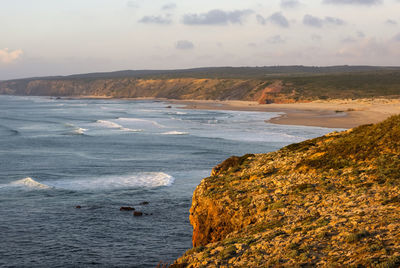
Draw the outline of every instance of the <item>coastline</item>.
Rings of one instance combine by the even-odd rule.
[[[304,103],[272,104],[260,104],[254,101],[229,100],[225,101],[213,100],[184,100],[161,98],[144,97],[138,98],[116,98],[108,96],[81,96],[61,97],[67,99],[111,99],[134,100],[155,100],[177,105],[183,105],[182,109],[219,110],[246,111],[271,112],[280,113],[280,115],[265,121],[268,123],[288,125],[310,126],[332,128],[353,128],[361,125],[377,123],[382,121],[395,114],[400,114],[400,99],[387,99],[383,98],[367,99],[358,99],[354,100],[348,99],[321,100]]]
[[[334,128],[352,128],[360,125],[376,123],[384,120],[392,115],[400,114],[400,100],[394,99],[361,99],[357,100],[339,100],[317,101],[306,103],[278,104],[258,104],[257,102],[245,101],[225,101],[191,100],[164,100],[170,103],[184,105],[183,109],[229,110],[240,111],[255,111],[285,113],[266,121],[266,122],[275,124],[292,125],[312,126]]]

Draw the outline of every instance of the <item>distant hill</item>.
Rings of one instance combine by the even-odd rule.
[[[379,124],[361,126],[351,130],[339,133],[334,133],[318,138],[291,145],[272,153],[229,158],[213,169],[211,176],[203,180],[194,193],[190,216],[190,220],[193,226],[193,249],[188,250],[172,267],[386,267],[400,267],[400,115],[396,115]]]
[[[334,98],[396,97],[400,96],[400,67],[348,66],[316,67],[295,66],[273,66],[269,67],[226,67],[202,68],[179,70],[131,70],[103,73],[77,74],[78,75],[33,78],[19,79],[0,82],[0,94],[63,96],[99,96],[121,98],[151,97],[156,98],[227,100],[250,100],[262,103],[282,103]]]
[[[309,66],[275,66],[253,67],[212,67],[185,69],[167,70],[126,70],[111,72],[102,72],[61,76],[37,77],[32,78],[18,79],[16,80],[58,80],[81,79],[100,79],[123,78],[157,78],[161,79],[182,78],[217,78],[221,79],[232,78],[239,78],[243,79],[256,78],[261,79],[272,75],[317,74],[360,72],[371,71],[396,70],[400,72],[400,67],[359,66],[349,66],[347,65],[339,66],[317,67]]]

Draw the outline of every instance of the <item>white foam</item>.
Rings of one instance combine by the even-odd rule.
[[[9,183],[9,184],[0,185],[0,188],[14,187],[18,187],[26,189],[38,190],[53,189],[60,189],[78,191],[90,191],[109,190],[126,189],[142,187],[155,188],[153,187],[171,186],[174,181],[174,177],[162,172],[144,172],[130,175],[105,176],[88,178],[64,179],[50,180],[39,182],[29,177]]]
[[[123,130],[121,131],[136,132],[140,132],[144,130],[140,129],[133,129],[124,127],[121,125],[117,124],[117,123],[105,120],[98,120],[95,122],[107,128],[116,129]]]
[[[46,184],[59,189],[74,190],[78,191],[82,190],[85,191],[108,190],[131,188],[144,187],[150,187],[171,186],[174,180],[172,176],[162,172],[147,172],[143,173],[139,173],[131,175],[109,176],[96,177],[90,178],[61,180],[47,181]]]
[[[174,112],[168,112],[168,114],[173,115],[184,115],[188,114],[185,112],[181,112],[178,111]]]
[[[110,121],[104,120],[98,120],[95,122],[105,127],[110,128],[114,128],[119,129],[124,127],[116,123]]]
[[[69,123],[65,123],[64,125],[69,128],[73,128],[73,130],[71,132],[72,134],[77,135],[85,135],[85,131],[87,131],[87,129],[78,127],[73,124]]]
[[[84,132],[88,130],[87,129],[81,128],[78,128],[74,129],[73,133],[79,135],[83,135],[86,133]]]
[[[10,186],[23,187],[31,188],[36,189],[50,189],[51,187],[45,184],[40,183],[29,177],[23,179],[15,181],[9,184]]]
[[[151,124],[160,128],[165,128],[165,126],[155,121],[145,119],[133,118],[118,118],[117,120],[119,121],[131,123],[146,123]]]
[[[174,131],[168,131],[170,132],[165,132],[161,134],[163,135],[187,135],[190,133],[186,132]]]

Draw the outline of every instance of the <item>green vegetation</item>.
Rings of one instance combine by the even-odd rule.
[[[359,178],[363,170],[367,171],[370,178],[374,178],[376,182],[383,183],[400,184],[400,116],[393,116],[383,122],[375,125],[366,125],[353,129],[350,133],[342,134],[330,142],[322,142],[325,140],[318,139],[306,142],[306,145],[315,145],[319,143],[315,148],[315,152],[318,156],[314,158],[310,158],[298,164],[298,167],[304,166],[312,168],[323,172],[338,171],[351,168],[352,171],[343,176]],[[285,148],[291,150],[301,150],[300,145],[292,145]],[[354,182],[362,183],[362,180],[354,180]]]

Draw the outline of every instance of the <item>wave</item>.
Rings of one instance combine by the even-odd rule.
[[[37,181],[30,177],[28,177],[23,179],[15,181],[9,184],[9,186],[20,187],[36,189],[50,189],[51,187],[45,184],[43,184]]]
[[[77,128],[73,130],[73,133],[77,135],[85,135],[85,131],[87,131],[87,129],[81,128]]]
[[[136,132],[140,132],[144,130],[140,129],[133,129],[124,127],[121,125],[117,124],[117,123],[105,120],[98,120],[95,122],[107,128],[116,129],[123,130],[121,131]]]
[[[116,120],[124,122],[134,122],[149,123],[156,126],[160,128],[164,128],[167,127],[155,121],[145,119],[133,118],[119,118]]]
[[[174,131],[168,131],[170,132],[165,132],[161,134],[163,135],[187,135],[190,133],[186,132]]]
[[[150,187],[171,186],[174,181],[173,177],[165,173],[161,172],[147,172],[130,175],[112,176],[107,176],[92,178],[81,179],[61,180],[54,181],[46,183],[56,188],[64,189],[69,190],[86,190],[90,191],[97,190],[110,190],[131,188],[144,187]]]
[[[85,133],[88,129],[83,128],[75,126],[74,124],[69,123],[65,123],[64,125],[69,128],[72,128],[72,131],[67,134],[74,135],[85,135]]]
[[[184,115],[188,114],[185,112],[181,112],[178,111],[174,112],[169,112],[166,114],[173,115]]]
[[[144,172],[131,175],[109,176],[96,177],[92,178],[72,179],[63,179],[39,182],[30,177],[15,181],[5,185],[1,185],[0,188],[9,187],[21,187],[27,189],[34,189],[38,190],[51,189],[69,190],[76,191],[88,191],[111,190],[125,189],[145,187],[150,188],[166,186],[171,186],[175,180],[174,177],[162,172]]]

